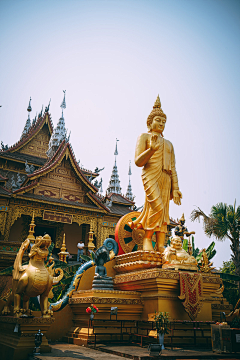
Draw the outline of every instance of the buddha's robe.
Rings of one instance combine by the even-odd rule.
[[[160,146],[143,167],[142,174],[142,178],[144,189],[146,194],[144,207],[142,212],[138,218],[133,222],[135,226],[140,223],[143,227],[144,230],[150,230],[167,232],[167,224],[169,224],[169,201],[173,198],[172,194],[174,190],[179,190],[178,181],[175,165],[175,161],[174,148],[170,141],[166,140],[160,136]],[[150,143],[151,133],[147,134],[141,134],[138,139],[135,154],[135,162],[139,155],[149,148],[150,148]]]

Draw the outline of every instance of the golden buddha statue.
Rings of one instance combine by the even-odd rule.
[[[182,241],[181,237],[177,236],[174,236],[171,240],[171,245],[164,249],[162,260],[163,264],[162,268],[173,268],[177,269],[179,268],[184,269],[188,269],[197,271],[197,260],[182,248]]]
[[[134,221],[128,224],[132,229],[136,228],[145,230],[145,235],[143,241],[143,250],[153,250],[151,238],[154,232],[156,233],[156,243],[157,251],[164,252],[164,247],[165,235],[167,231],[167,224],[169,224],[169,202],[172,198],[177,205],[181,204],[182,193],[179,191],[178,180],[175,165],[175,158],[173,145],[167,140],[163,138],[163,133],[166,121],[166,115],[162,112],[160,99],[158,95],[152,110],[147,120],[148,133],[141,134],[138,138],[135,153],[135,162],[138,167],[143,167],[142,174],[143,185],[146,195],[144,207],[142,212],[138,218]]]

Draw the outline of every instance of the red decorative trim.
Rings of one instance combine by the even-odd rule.
[[[0,181],[7,181],[9,179],[7,177],[3,177],[0,173]]]

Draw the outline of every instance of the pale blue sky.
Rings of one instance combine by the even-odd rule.
[[[201,249],[210,243],[198,223],[191,223],[188,219],[195,204],[208,213],[213,205],[220,201],[232,204],[240,199],[239,180],[240,87],[240,74],[239,70],[240,56],[240,2],[232,0],[198,0],[93,1],[0,1],[0,6],[0,106],[1,141],[10,145],[18,140],[25,125],[29,97],[32,97],[32,118],[52,98],[50,110],[55,126],[61,114],[60,106],[65,88],[67,108],[65,112],[66,127],[71,131],[71,143],[77,157],[87,169],[106,166],[102,174],[104,191],[106,190],[114,162],[115,137],[119,139],[119,154],[117,160],[122,189],[125,194],[128,182],[128,161],[132,159],[132,185],[137,205],[144,203],[144,193],[141,181],[141,170],[134,165],[134,155],[136,140],[139,134],[146,131],[146,120],[159,93],[164,111],[167,115],[165,137],[174,144],[179,183],[183,196],[182,206],[170,205],[170,216],[178,219],[184,211],[189,229],[196,231],[196,242]],[[218,266],[230,258],[229,242],[217,243],[217,255],[213,265]]]

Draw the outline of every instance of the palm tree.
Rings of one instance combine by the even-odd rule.
[[[203,224],[206,235],[210,237],[213,236],[217,238],[217,240],[224,241],[227,237],[231,243],[230,247],[232,251],[232,259],[236,269],[236,275],[240,276],[240,240],[240,206],[236,207],[236,200],[234,206],[225,204],[223,203],[219,203],[211,208],[210,215],[206,215],[200,208],[192,211],[191,216],[192,221],[203,219]],[[240,282],[238,285],[239,295],[240,293]]]

